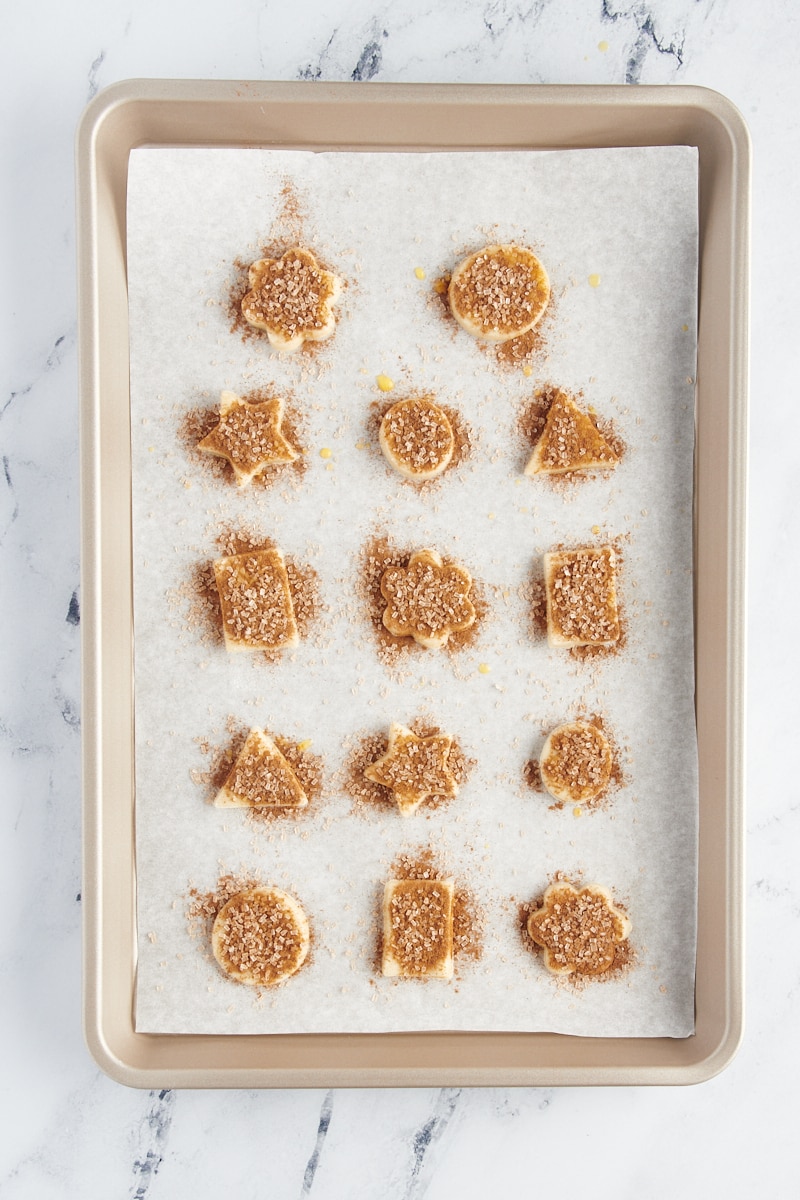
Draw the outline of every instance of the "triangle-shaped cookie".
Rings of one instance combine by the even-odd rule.
[[[582,471],[613,469],[619,460],[618,456],[597,428],[589,415],[582,411],[568,394],[560,390],[556,390],[541,434],[525,470],[525,475],[546,474],[554,475]]]
[[[308,805],[308,798],[291,766],[272,739],[259,729],[252,728],[227,778],[215,797],[214,804],[218,807],[302,808]]]

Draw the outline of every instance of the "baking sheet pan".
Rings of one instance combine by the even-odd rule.
[[[699,89],[382,86],[137,82],[118,85],[96,99],[84,117],[78,140],[83,449],[85,788],[85,1019],[87,1039],[96,1058],[113,1077],[138,1086],[274,1086],[693,1082],[708,1077],[731,1060],[741,1033],[741,966],[742,694],[749,147],[743,122],[727,100]],[[130,450],[125,249],[126,172],[129,149],[142,144],[374,149],[538,148],[676,144],[697,146],[700,160],[701,274],[696,472],[696,564],[697,710],[700,759],[700,874],[695,1036],[686,1040],[580,1038],[551,1034],[441,1033],[255,1036],[141,1035],[133,1029],[132,1004],[135,967],[131,627]]]

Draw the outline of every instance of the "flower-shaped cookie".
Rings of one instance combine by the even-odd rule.
[[[458,791],[458,784],[448,766],[448,759],[453,742],[451,737],[444,735],[420,737],[401,724],[392,723],[389,733],[389,745],[385,754],[365,768],[364,774],[367,779],[391,790],[402,816],[410,815],[430,796],[454,797]]]
[[[222,391],[220,401],[220,420],[213,430],[197,444],[200,450],[223,458],[230,462],[239,486],[246,486],[267,467],[296,461],[299,455],[282,433],[283,401],[277,398],[251,404],[231,391]]]
[[[406,566],[390,566],[383,573],[380,587],[386,606],[382,620],[389,632],[398,637],[411,637],[425,648],[439,648],[445,646],[451,634],[469,629],[477,619],[475,609],[469,597],[473,579],[465,569],[452,563],[444,565],[440,556],[434,551],[425,549],[414,553]]]
[[[333,334],[336,322],[331,307],[341,293],[341,282],[337,276],[321,268],[312,252],[294,246],[277,259],[264,259],[254,262],[249,269],[249,290],[242,299],[241,312],[248,324],[266,332],[271,345],[282,351],[293,352],[300,348],[304,341],[324,341]]]
[[[527,931],[532,940],[543,948],[544,965],[554,974],[600,975],[612,967],[618,946],[629,936],[631,925],[628,916],[617,907],[607,889],[594,884],[577,889],[569,882],[560,881],[550,885],[544,893],[541,906],[530,915],[527,922]]]

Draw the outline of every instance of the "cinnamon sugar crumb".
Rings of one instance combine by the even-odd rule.
[[[192,937],[207,940],[210,936],[211,927],[215,918],[227,902],[236,894],[260,886],[257,877],[248,873],[227,873],[220,876],[215,887],[208,892],[200,892],[196,887],[191,886],[188,893],[190,901],[187,911],[187,918],[189,925],[189,931]]]

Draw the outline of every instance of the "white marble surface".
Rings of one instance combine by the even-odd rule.
[[[793,0],[585,0],[332,0],[286,5],[256,0],[151,2],[42,0],[35,8],[4,8],[0,44],[2,112],[2,382],[0,390],[2,617],[0,718],[2,857],[0,1195],[8,1200],[119,1196],[178,1199],[221,1195],[336,1198],[528,1196],[545,1187],[590,1189],[594,1198],[790,1195],[796,1187],[796,1072],[800,1064],[800,886],[796,869],[800,786],[774,747],[794,743],[796,649],[778,638],[800,587],[795,511],[797,394],[795,356],[800,245],[797,233],[800,78],[794,65],[800,14]],[[748,1026],[742,1050],[723,1075],[694,1089],[151,1093],[130,1091],[107,1080],[89,1059],[80,1032],[79,606],[76,333],[74,281],[73,134],[82,107],[100,87],[131,76],[417,81],[696,83],[719,89],[741,107],[755,142],[753,288],[749,817],[748,822]]]

